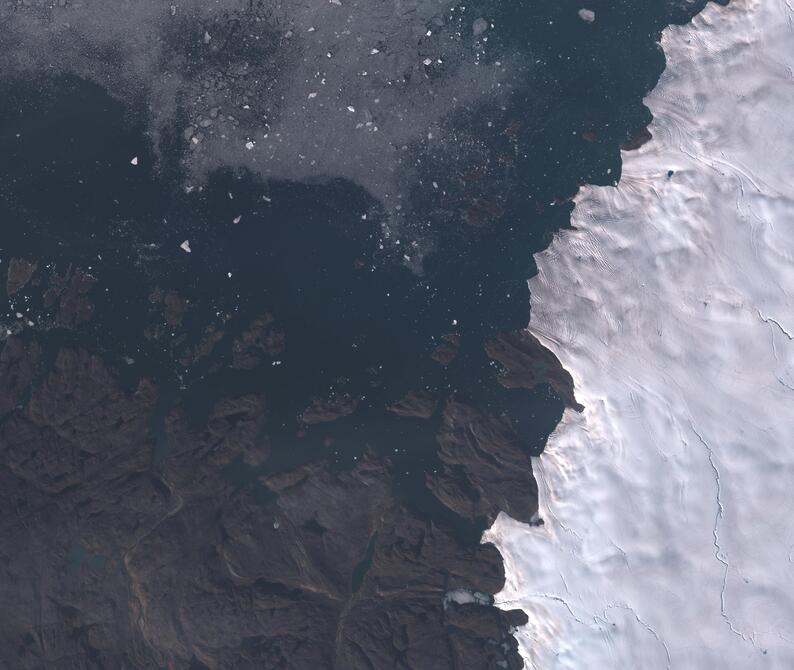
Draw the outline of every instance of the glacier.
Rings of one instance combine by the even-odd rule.
[[[531,620],[516,633],[528,668],[728,668],[794,668],[794,334],[794,8],[788,0],[734,0],[726,7],[711,3],[689,25],[666,28],[661,40],[668,66],[646,102],[653,114],[652,139],[638,150],[624,153],[622,175],[616,186],[584,187],[577,197],[570,230],[561,231],[547,250],[536,255],[539,274],[531,280],[532,312],[529,329],[554,352],[573,377],[584,414],[568,410],[535,465],[543,526],[524,525],[502,514],[484,536],[504,555],[507,581],[496,602],[507,609],[522,607]]]

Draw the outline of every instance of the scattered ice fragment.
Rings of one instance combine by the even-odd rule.
[[[592,10],[583,8],[578,11],[579,17],[584,21],[590,23],[594,22],[595,18],[595,12]]]
[[[138,165],[138,157],[136,156],[132,158],[130,162],[131,165],[136,166]]]
[[[238,215],[233,219],[233,223],[236,224],[237,224],[241,221],[242,217],[242,215]]]
[[[191,249],[190,247],[189,240],[184,240],[180,246],[181,249],[187,253],[191,253]]]

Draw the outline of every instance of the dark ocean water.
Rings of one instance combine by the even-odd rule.
[[[536,271],[531,255],[547,246],[553,233],[569,224],[572,196],[583,183],[609,184],[620,177],[619,146],[650,121],[642,99],[663,70],[664,58],[655,40],[666,23],[687,19],[697,8],[683,2],[587,2],[598,18],[592,25],[580,19],[572,2],[502,3],[488,12],[500,29],[489,44],[490,59],[518,47],[534,63],[525,82],[502,104],[460,111],[456,127],[479,138],[496,160],[482,174],[457,174],[425,159],[410,190],[404,225],[430,243],[420,271],[404,262],[402,248],[381,244],[384,209],[365,189],[344,179],[307,183],[266,180],[244,170],[217,170],[189,193],[182,167],[181,127],[154,140],[148,128],[149,108],[122,103],[96,84],[69,74],[0,80],[0,252],[3,269],[14,256],[37,260],[41,277],[77,266],[94,277],[92,320],[72,328],[62,328],[49,315],[41,290],[10,297],[4,324],[44,343],[51,358],[59,348],[73,343],[100,353],[132,390],[143,377],[154,380],[159,398],[149,426],[156,445],[151,457],[155,470],[170,457],[165,418],[174,407],[185,407],[195,425],[201,427],[218,399],[260,392],[267,396],[269,458],[253,466],[240,455],[222,469],[227,480],[267,501],[269,496],[256,477],[315,460],[347,470],[369,449],[390,457],[396,493],[418,514],[458,528],[466,544],[475,544],[485,523],[467,523],[442,506],[425,488],[425,476],[437,470],[436,435],[441,419],[438,409],[430,421],[396,416],[384,409],[411,389],[423,389],[438,397],[459,396],[496,415],[508,415],[526,452],[537,456],[562,415],[563,403],[547,383],[532,389],[506,389],[498,382],[499,368],[485,353],[484,344],[497,334],[524,328],[531,317],[527,281]],[[228,365],[235,339],[265,312],[285,335],[284,348],[248,370]],[[315,398],[358,398],[356,411],[332,422],[306,426],[300,416]],[[175,292],[190,304],[180,325],[169,325],[153,315],[153,291]],[[452,333],[460,338],[460,351],[448,366],[439,365],[430,354]],[[213,332],[224,333],[210,353],[187,363],[185,357]],[[360,586],[377,541],[374,536],[352,578],[354,591]],[[76,566],[89,555],[76,538],[72,559]],[[20,327],[16,312],[23,312],[37,325]],[[484,210],[486,223],[471,223]],[[188,239],[190,254],[179,248]]]
[[[439,207],[425,187],[415,189],[411,210],[431,212],[432,250],[420,275],[403,264],[400,249],[379,250],[378,204],[352,182],[335,181],[319,184],[264,182],[245,172],[215,172],[201,192],[186,193],[178,176],[179,147],[172,137],[153,148],[145,127],[146,110],[125,107],[96,85],[72,76],[4,82],[0,98],[0,153],[0,208],[3,260],[23,255],[61,268],[70,264],[88,268],[97,279],[95,318],[84,334],[124,372],[130,384],[144,374],[158,380],[164,413],[176,402],[185,403],[199,423],[217,398],[252,391],[274,391],[279,403],[270,409],[283,426],[267,469],[280,469],[328,451],[324,443],[334,439],[333,461],[344,466],[368,445],[390,452],[407,483],[434,465],[433,434],[423,422],[395,417],[382,409],[412,388],[465,395],[495,413],[508,412],[528,450],[537,455],[562,412],[562,404],[549,388],[507,391],[497,383],[495,368],[483,351],[483,342],[497,333],[523,328],[529,320],[528,278],[535,272],[531,254],[547,246],[552,232],[567,225],[571,207],[568,199],[582,183],[609,183],[620,177],[618,146],[650,120],[640,96],[652,86],[663,65],[663,54],[650,38],[671,19],[662,3],[590,3],[598,18],[593,26],[580,19],[569,3],[513,3],[498,7],[494,22],[512,29],[499,32],[493,55],[518,45],[538,63],[524,89],[517,90],[495,124],[491,108],[465,115],[460,123],[506,154],[521,146],[502,174],[488,174],[477,190],[500,192],[502,216],[482,228],[467,225],[453,208]],[[179,365],[171,342],[151,341],[142,336],[152,289],[160,284],[188,298],[192,306],[180,335],[182,349],[199,342],[208,324],[221,324],[227,335],[211,356],[191,367]],[[279,364],[248,371],[213,367],[235,336],[262,311],[273,311],[290,337]],[[365,395],[355,415],[296,439],[296,420],[312,396],[329,392]],[[430,354],[447,332],[462,335],[462,351],[447,370],[430,359]],[[76,335],[55,329],[48,334],[54,345]],[[463,190],[449,175],[444,175],[449,193]],[[191,255],[178,250],[184,239],[190,240]]]

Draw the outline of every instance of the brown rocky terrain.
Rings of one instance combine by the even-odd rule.
[[[458,603],[444,596],[455,588],[493,595],[501,589],[504,577],[500,555],[492,545],[463,546],[452,530],[417,516],[393,494],[389,461],[369,451],[351,471],[334,471],[317,461],[284,472],[257,475],[251,485],[242,487],[224,476],[224,469],[241,451],[250,464],[261,463],[269,454],[267,399],[251,395],[217,402],[202,429],[194,427],[179,407],[170,412],[164,425],[170,452],[163,464],[153,464],[150,419],[156,401],[154,387],[144,379],[133,389],[123,389],[112,369],[86,350],[63,348],[48,366],[35,339],[10,337],[2,347],[0,378],[3,532],[1,564],[4,606],[15,614],[0,630],[0,654],[19,668],[127,667],[216,668],[521,668],[508,628],[522,622],[525,615],[475,603]],[[493,519],[500,509],[527,520],[535,511],[535,487],[528,458],[516,447],[509,423],[449,398],[438,438],[443,469],[428,485],[441,502],[463,517]]]

